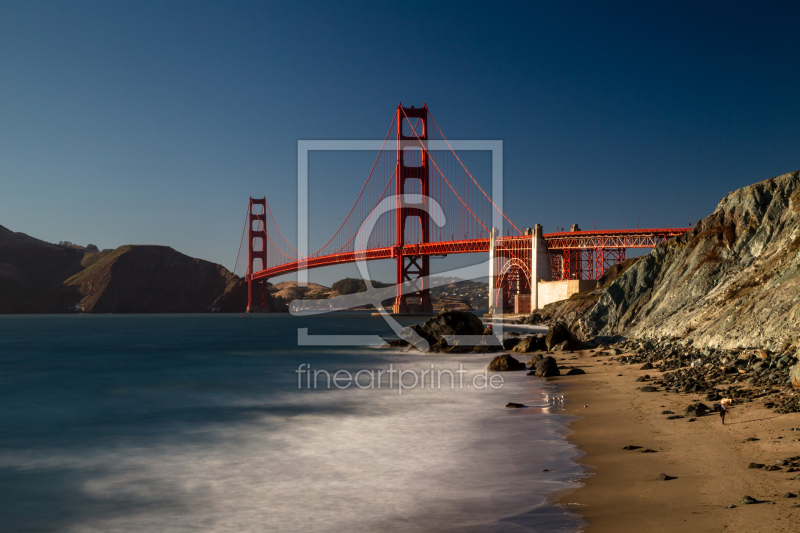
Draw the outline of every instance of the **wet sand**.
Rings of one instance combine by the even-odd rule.
[[[568,401],[564,412],[582,417],[569,425],[574,433],[568,438],[587,454],[579,462],[586,465],[593,474],[582,482],[585,486],[558,499],[588,520],[587,533],[701,532],[800,532],[800,498],[783,498],[788,491],[800,496],[800,472],[788,473],[785,469],[773,472],[747,468],[750,462],[773,464],[778,460],[800,455],[800,431],[790,431],[800,425],[800,413],[779,415],[763,407],[761,401],[734,405],[723,426],[716,412],[689,422],[689,417],[669,421],[661,412],[667,410],[683,415],[688,404],[698,401],[712,405],[700,395],[657,392],[640,392],[637,388],[648,384],[634,381],[647,373],[654,379],[662,374],[655,370],[637,370],[641,365],[622,365],[610,361],[608,356],[595,357],[588,350],[572,354],[554,354],[559,364],[583,368],[586,375],[555,377]],[[653,453],[622,449],[629,444],[657,451]],[[739,503],[746,494],[763,503],[745,505]],[[667,481],[657,479],[662,472],[675,478]],[[750,436],[761,440],[745,442]]]

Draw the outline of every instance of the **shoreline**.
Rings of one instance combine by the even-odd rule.
[[[747,468],[750,462],[772,464],[784,458],[800,455],[800,433],[790,429],[800,426],[800,413],[779,415],[755,403],[735,404],[723,426],[717,413],[708,414],[690,422],[689,417],[671,420],[661,413],[666,410],[682,415],[689,404],[704,400],[699,394],[647,393],[637,390],[636,378],[648,374],[655,379],[662,374],[656,370],[639,370],[639,365],[624,365],[582,349],[573,353],[554,354],[560,364],[582,368],[587,374],[554,379],[568,401],[562,413],[579,417],[568,424],[568,441],[585,454],[577,461],[588,469],[577,490],[555,495],[552,502],[564,506],[586,520],[586,533],[665,532],[796,532],[800,518],[800,498],[784,498],[787,492],[800,495],[800,472],[769,471]],[[744,505],[740,503],[745,495],[758,499],[760,504]],[[627,445],[642,446],[635,450],[623,450]],[[662,473],[675,479],[658,480]],[[649,448],[655,453],[641,453]]]

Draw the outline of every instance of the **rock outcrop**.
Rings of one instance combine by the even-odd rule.
[[[711,215],[699,221],[691,231],[679,238],[663,243],[632,266],[604,290],[591,310],[577,320],[577,333],[582,337],[619,334],[642,339],[678,338],[692,340],[695,347],[707,346],[726,348],[762,346],[775,352],[800,334],[800,172],[794,172],[739,189],[725,197]]]
[[[432,317],[425,322],[422,327],[427,333],[438,341],[448,336],[459,335],[483,335],[484,331],[484,327],[480,319],[475,315],[466,311],[455,311],[443,310]]]

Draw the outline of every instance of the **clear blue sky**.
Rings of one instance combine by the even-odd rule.
[[[0,1],[0,225],[53,242],[63,240],[109,248],[129,243],[169,245],[181,252],[234,267],[248,195],[267,196],[280,223],[294,235],[296,140],[383,138],[398,102],[420,105],[426,101],[449,138],[504,140],[506,213],[521,227],[541,223],[547,232],[562,223],[601,228],[648,226],[683,225],[709,213],[729,190],[800,168],[800,48],[797,37],[800,4],[756,2],[389,3],[363,2],[58,2]],[[311,182],[340,184],[323,197],[312,195],[312,227],[337,227],[370,169],[348,171],[334,161],[312,165]],[[312,272],[312,280],[328,283],[355,271],[341,268]],[[391,278],[389,266],[378,268],[378,277]]]

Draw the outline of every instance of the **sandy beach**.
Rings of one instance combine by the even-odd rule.
[[[585,517],[588,533],[661,532],[792,532],[800,529],[800,498],[786,498],[787,493],[800,494],[800,472],[788,472],[786,467],[776,471],[748,468],[751,462],[770,464],[800,454],[800,430],[800,413],[779,415],[763,407],[762,402],[735,404],[722,426],[718,413],[711,413],[690,422],[690,417],[670,420],[661,412],[666,410],[682,415],[690,402],[705,401],[701,395],[638,391],[637,377],[647,374],[654,378],[662,374],[655,370],[639,370],[639,365],[624,365],[587,351],[554,355],[560,365],[575,366],[587,372],[583,375],[556,377],[568,402],[564,412],[581,417],[570,425],[570,441],[587,454],[580,460],[593,474],[584,480],[582,488],[560,497],[559,501]],[[745,495],[755,498],[760,503],[745,505],[740,503]],[[623,449],[627,445],[642,446],[634,450]],[[662,473],[674,479],[658,480]],[[642,453],[647,448],[655,453]]]

